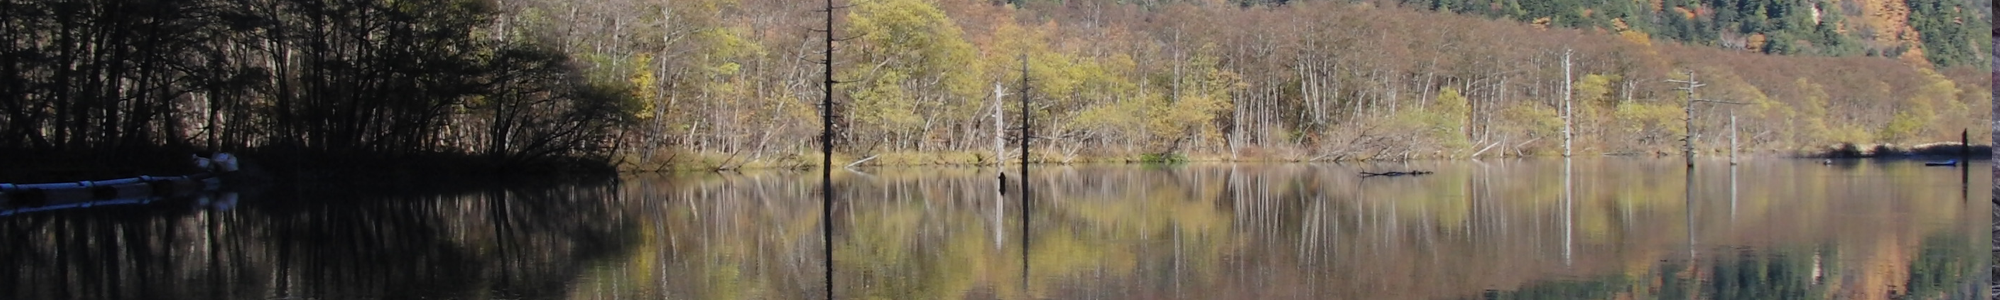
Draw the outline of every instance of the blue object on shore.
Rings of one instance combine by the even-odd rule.
[[[1956,166],[1958,163],[1958,161],[1954,159],[1952,160],[1940,161],[1926,162],[1924,166]]]

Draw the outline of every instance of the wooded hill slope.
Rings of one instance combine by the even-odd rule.
[[[1507,19],[1547,26],[1617,31],[1634,30],[1686,43],[1773,54],[1837,56],[1875,56],[1894,57],[1946,67],[1983,64],[1984,42],[1976,31],[1991,27],[1991,0],[1686,0],[1682,1],[1642,0],[1589,1],[1571,0],[1405,0],[1397,2],[1405,6]]]
[[[837,151],[857,156],[893,152],[984,152],[993,147],[992,106],[996,87],[1007,93],[1006,126],[1018,126],[1022,56],[1026,61],[1036,155],[1055,160],[1171,152],[1290,160],[1387,157],[1550,154],[1559,151],[1564,77],[1561,56],[1571,48],[1578,152],[1589,154],[1675,151],[1686,128],[1681,107],[1687,97],[1666,80],[1686,80],[1690,71],[1703,83],[1699,97],[1751,103],[1738,106],[1701,104],[1695,111],[1698,147],[1708,151],[1726,147],[1729,115],[1736,114],[1741,143],[1749,149],[1791,150],[1837,143],[1912,143],[1955,140],[1961,129],[1984,131],[1990,97],[1983,65],[1937,69],[1928,63],[1877,57],[1774,56],[1750,51],[1687,45],[1638,30],[1576,29],[1388,6],[1374,2],[1319,1],[1247,6],[1229,2],[1028,1],[1019,6],[980,0],[850,0],[837,16],[835,53]],[[664,2],[604,0],[510,2],[509,33],[544,36],[593,63],[595,75],[635,85],[648,111],[632,134],[636,152],[689,151],[783,158],[817,150],[820,55],[818,4],[770,0],[704,0]]]
[[[1915,143],[1952,140],[1967,127],[1985,144],[1991,92],[1985,65],[1934,64],[1938,48],[1926,48],[1925,60],[1859,56],[1778,56],[1740,49],[1686,44],[1635,29],[1555,26],[1381,2],[1309,1],[1251,5],[1224,1],[1031,1],[1017,5],[984,0],[845,0],[836,15],[833,65],[836,150],[846,156],[919,153],[945,161],[989,160],[997,132],[1018,140],[1020,107],[1002,104],[1006,123],[993,122],[994,91],[1033,99],[1030,148],[1044,160],[1190,155],[1250,159],[1297,160],[1554,154],[1560,146],[1562,98],[1573,99],[1578,153],[1672,153],[1686,131],[1681,106],[1689,100],[1667,80],[1699,79],[1700,98],[1743,102],[1747,105],[1698,105],[1693,115],[1697,146],[1706,152],[1725,147],[1728,116],[1737,116],[1741,144],[1750,149],[1788,151],[1837,143]],[[91,161],[101,167],[161,149],[303,153],[303,160],[347,164],[317,157],[460,157],[504,165],[582,157],[681,165],[691,157],[735,156],[739,163],[802,164],[817,150],[822,80],[819,5],[791,0],[420,0],[245,0],[0,0],[0,148],[25,161]],[[1568,53],[1573,67],[1566,80],[1561,57]]]

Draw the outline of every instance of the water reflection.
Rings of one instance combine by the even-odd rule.
[[[0,262],[18,267],[0,274],[0,299],[144,299],[389,298],[530,299],[689,298],[704,299],[823,298],[822,225],[832,225],[835,298],[928,299],[1215,299],[1500,299],[1649,298],[1678,299],[1952,298],[1976,295],[1988,215],[1982,202],[1964,202],[1958,173],[1894,162],[1823,166],[1811,161],[1750,161],[1736,167],[1704,166],[1689,174],[1679,160],[1552,160],[1361,165],[1195,165],[1179,167],[1078,166],[1041,168],[1025,181],[1036,189],[1030,211],[1011,193],[1003,200],[992,169],[883,169],[835,173],[831,220],[822,220],[816,174],[785,172],[634,177],[612,182],[390,196],[328,196],[279,191],[244,195],[233,210],[102,210],[35,214],[0,219]],[[1361,178],[1357,171],[1436,170],[1427,176]]]
[[[569,187],[522,190],[497,189],[453,196],[342,197],[337,194],[301,195],[286,191],[247,194],[237,208],[226,210],[192,210],[137,206],[43,212],[0,219],[0,265],[11,266],[0,275],[0,297],[15,299],[234,299],[313,298],[336,299],[395,298],[551,298],[565,294],[591,261],[606,259],[633,242],[628,233],[635,222],[618,212],[628,209],[617,201],[613,189]],[[594,222],[577,222],[579,216],[590,216]]]
[[[1212,298],[1246,296],[1288,298],[1423,299],[1477,297],[1487,291],[1519,290],[1547,281],[1565,281],[1612,273],[1637,278],[1679,268],[1667,274],[1713,274],[1741,250],[1809,256],[1780,246],[1828,244],[1851,250],[1831,259],[1856,262],[1848,268],[1861,274],[1833,289],[1845,296],[1905,293],[1907,269],[1923,236],[1941,234],[1971,237],[1981,219],[1949,193],[1947,177],[1919,167],[1864,165],[1835,171],[1804,164],[1746,164],[1738,169],[1733,191],[1726,174],[1688,173],[1668,164],[1611,164],[1573,161],[1567,187],[1559,179],[1561,163],[1522,162],[1421,167],[1448,170],[1437,176],[1385,180],[1352,178],[1355,170],[1402,167],[1312,167],[1290,166],[1176,169],[1145,180],[1108,186],[1080,183],[1059,190],[1073,195],[1050,200],[1055,223],[1036,229],[1038,242],[1055,239],[1040,235],[1068,235],[1085,250],[1035,250],[1037,261],[1051,253],[1083,253],[1086,257],[1060,259],[1087,262],[1072,273],[1038,266],[1054,291],[1037,295],[1058,298],[1105,296]],[[1098,170],[1080,178],[1116,178],[1126,171]],[[1689,295],[1713,298],[1726,296],[1689,288]],[[1202,232],[1203,241],[1187,242],[1188,232]],[[1960,255],[1960,263],[1979,263],[1978,256]],[[1710,277],[1688,277],[1690,282],[1713,282]],[[1098,194],[1076,193],[1108,189],[1122,192]]]
[[[1692,174],[1673,162],[1547,162],[1445,163],[1411,166],[1195,166],[1176,168],[1079,167],[1038,170],[1037,209],[1030,214],[1033,245],[1027,295],[1013,294],[1011,279],[990,266],[1018,258],[982,250],[952,253],[924,243],[947,242],[973,231],[942,205],[975,200],[949,193],[962,188],[933,182],[971,174],[923,172],[919,179],[885,177],[869,182],[878,193],[855,194],[854,211],[922,215],[897,224],[850,223],[861,237],[847,237],[853,243],[898,242],[941,261],[902,262],[901,257],[836,257],[842,295],[902,298],[1282,298],[1419,299],[1496,297],[1541,289],[1546,284],[1587,281],[1606,276],[1646,283],[1614,291],[1616,295],[1736,298],[1737,293],[1765,294],[1724,279],[1748,264],[1771,266],[1770,260],[1808,258],[1821,268],[1838,268],[1841,281],[1816,287],[1832,298],[1872,298],[1908,294],[1930,299],[1951,294],[1926,294],[1907,282],[1918,275],[1970,285],[1964,274],[1912,270],[1920,248],[1974,240],[1982,216],[1948,193],[1957,186],[1944,173],[1913,166],[1866,162],[1833,169],[1805,162],[1753,162],[1734,168],[1703,168]],[[1356,170],[1439,169],[1437,176],[1387,179],[1354,177]],[[940,263],[965,265],[972,277],[947,285],[933,283]],[[1957,265],[1979,265],[1981,256],[1968,252],[1945,258]],[[1796,278],[1759,270],[1771,280]],[[901,285],[950,288],[906,290]],[[930,235],[897,233],[915,228]]]

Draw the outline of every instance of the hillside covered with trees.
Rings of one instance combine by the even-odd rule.
[[[1838,143],[1916,143],[1951,140],[1968,127],[1986,144],[1987,64],[1949,54],[1924,38],[1920,60],[1864,34],[1864,21],[1826,21],[1855,13],[1822,13],[1818,26],[1855,39],[1854,43],[1768,37],[1808,34],[1795,8],[1811,2],[1766,5],[1759,17],[1698,8],[1730,1],[1690,1],[1697,32],[1672,31],[1660,18],[1608,18],[1587,7],[1578,18],[1562,17],[1574,7],[1523,7],[1511,13],[1472,13],[1461,2],[1289,1],[1280,3],[1127,1],[850,0],[835,13],[834,94],[838,156],[896,156],[875,163],[990,162],[996,131],[1018,140],[1019,122],[993,123],[996,90],[1008,96],[1003,114],[1018,120],[1017,96],[1029,96],[1033,156],[1048,161],[1123,160],[1149,154],[1290,161],[1551,154],[1560,149],[1563,98],[1573,99],[1577,151],[1585,155],[1672,152],[1685,131],[1681,106],[1689,100],[1667,80],[1702,80],[1699,98],[1745,102],[1749,105],[1698,105],[1694,115],[1697,146],[1709,152],[1726,146],[1729,115],[1734,116],[1747,149],[1789,151]],[[818,5],[778,0],[420,0],[416,1],[0,0],[0,98],[0,149],[45,161],[62,152],[104,165],[137,152],[177,149],[298,154],[305,158],[462,156],[499,166],[584,157],[644,168],[708,164],[807,165],[818,148],[822,26]],[[1951,24],[1991,23],[1953,3],[1929,8],[1951,10]],[[1730,44],[1745,33],[1764,33],[1763,43]],[[1564,54],[1574,66],[1565,80]]]
[[[1946,67],[1984,64],[1981,38],[1976,30],[1990,28],[1992,17],[1990,0],[1687,0],[1680,1],[1648,0],[1580,1],[1566,0],[1404,0],[1401,4],[1434,10],[1509,19],[1541,25],[1609,31],[1635,30],[1656,36],[1686,43],[1773,54],[1894,57]]]
[[[1305,160],[1554,154],[1560,149],[1563,54],[1571,50],[1578,152],[1589,154],[1674,152],[1685,129],[1681,107],[1687,97],[1666,80],[1685,80],[1691,70],[1703,83],[1700,98],[1746,102],[1750,105],[1698,105],[1695,112],[1698,147],[1710,152],[1726,146],[1729,114],[1736,114],[1741,143],[1752,150],[1790,151],[1839,143],[1917,143],[1954,140],[1961,129],[1982,131],[1991,92],[1983,80],[1986,64],[1940,68],[1926,62],[1864,56],[1777,56],[1755,51],[1685,44],[1639,30],[1573,29],[1471,15],[1445,14],[1383,2],[1298,1],[1272,5],[1211,2],[1089,1],[1007,3],[953,0],[854,0],[836,14],[835,87],[837,151],[856,157],[915,153],[915,163],[984,160],[994,138],[992,107],[997,88],[1007,97],[1008,139],[1014,138],[1024,56],[1036,159],[1071,162],[1166,153],[1245,159]],[[513,8],[523,31],[557,33],[562,44],[597,64],[596,71],[637,84],[652,118],[642,120],[637,152],[685,160],[684,151],[719,161],[791,161],[814,150],[819,96],[820,18],[815,6],[784,1],[732,0],[654,2],[609,0],[526,4]]]

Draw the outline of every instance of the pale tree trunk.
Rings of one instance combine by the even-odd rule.
[[[1573,92],[1571,68],[1571,50],[1566,49],[1563,58],[1564,75],[1562,112],[1561,113],[1564,124],[1563,133],[1563,157],[1570,157],[1572,153],[1571,150],[1571,141],[1573,134],[1573,116],[1571,113],[1571,99]]]
[[[996,83],[994,91],[993,111],[994,127],[994,133],[993,137],[994,145],[994,166],[1000,166],[1004,156],[1004,133],[1005,129],[1004,114],[1002,103],[1005,95],[1002,85]],[[1004,173],[1004,169],[1001,173]]]

